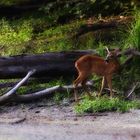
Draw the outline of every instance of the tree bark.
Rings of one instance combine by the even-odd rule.
[[[73,76],[77,73],[75,68],[74,65],[75,61],[80,57],[83,55],[88,54],[95,54],[95,51],[90,50],[86,51],[80,51],[62,52],[52,52],[44,54],[32,55],[25,55],[6,57],[0,57],[0,79],[20,78],[21,78],[29,72],[27,71],[29,71],[35,68],[36,72],[33,76],[34,77],[51,77],[52,79],[58,77],[64,77]]]
[[[74,65],[76,60],[82,56],[88,54],[95,54],[96,52],[92,50],[86,50],[82,51],[78,51],[62,52],[52,52],[44,54],[30,55],[23,55],[7,57],[0,57],[0,79],[20,78],[21,78],[28,73],[28,71],[35,69],[36,71],[36,73],[31,77],[38,78],[45,78],[45,77],[51,80],[52,79],[56,79],[57,77],[61,77],[66,78],[71,76],[75,76],[77,73],[77,72]],[[130,58],[131,59],[135,56],[140,56],[140,52],[132,48],[126,50],[121,53],[123,55],[128,55]],[[130,61],[129,59],[126,61]],[[131,58],[130,56],[131,54]]]

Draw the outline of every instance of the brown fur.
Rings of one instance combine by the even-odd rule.
[[[75,88],[77,88],[78,84],[80,84],[81,83],[85,88],[86,81],[87,79],[92,73],[103,77],[101,89],[98,95],[100,96],[105,84],[105,80],[106,81],[109,87],[110,91],[110,95],[111,97],[113,96],[112,89],[112,77],[113,73],[117,71],[120,65],[118,60],[117,57],[119,51],[117,49],[111,52],[108,52],[107,58],[108,56],[108,62],[103,59],[103,58],[98,56],[88,55],[83,56],[80,58],[75,62],[75,66],[78,72],[78,76],[74,83]],[[77,94],[75,90],[75,100],[77,100]],[[89,93],[87,94],[90,96],[92,96]]]

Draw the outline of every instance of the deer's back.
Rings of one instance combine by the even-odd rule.
[[[115,66],[114,62],[107,63],[103,58],[98,56],[92,55],[86,55],[84,56],[83,56],[76,61],[75,66],[79,72],[85,72],[91,74],[91,73],[95,73],[97,75],[103,76],[113,72],[115,70]]]

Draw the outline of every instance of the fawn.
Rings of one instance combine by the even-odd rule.
[[[120,49],[117,48],[112,51],[108,51],[110,50],[106,47],[107,52],[107,56],[105,61],[102,57],[93,55],[85,55],[81,57],[75,62],[75,66],[78,72],[78,76],[76,80],[74,82],[74,91],[75,101],[79,100],[78,99],[77,96],[76,89],[79,83],[80,84],[85,88],[86,86],[87,79],[91,74],[95,74],[103,77],[102,80],[101,88],[99,94],[98,92],[98,96],[101,96],[102,91],[104,87],[105,83],[107,83],[110,90],[110,95],[111,99],[113,97],[112,86],[112,79],[113,73],[114,73],[119,69],[120,65],[119,60],[118,62],[118,57],[121,53],[120,54]],[[87,94],[87,95],[91,97],[91,95],[88,91]]]

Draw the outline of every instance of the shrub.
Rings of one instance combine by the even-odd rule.
[[[128,33],[129,34],[127,39],[125,41],[125,47],[129,47],[131,45],[139,50],[140,50],[140,11],[138,10],[136,10],[134,14],[135,19],[133,23],[132,24],[132,25]]]
[[[78,113],[86,113],[84,112],[91,113],[100,112],[111,111],[115,111],[124,112],[128,111],[133,108],[140,108],[140,103],[137,101],[127,101],[117,98],[113,98],[111,99],[104,97],[100,98],[95,98],[94,100],[90,100],[87,98],[83,99],[80,103],[75,106],[75,111]]]
[[[27,20],[21,21],[10,22],[5,19],[2,19],[0,22],[0,27],[1,25],[0,32],[0,46],[3,46],[6,51],[7,48],[7,55],[16,54],[20,53],[21,50],[25,48],[22,48],[19,47],[22,43],[22,47],[23,47],[23,44],[27,42],[31,39],[32,35],[32,28],[30,24],[30,22],[26,21]]]

